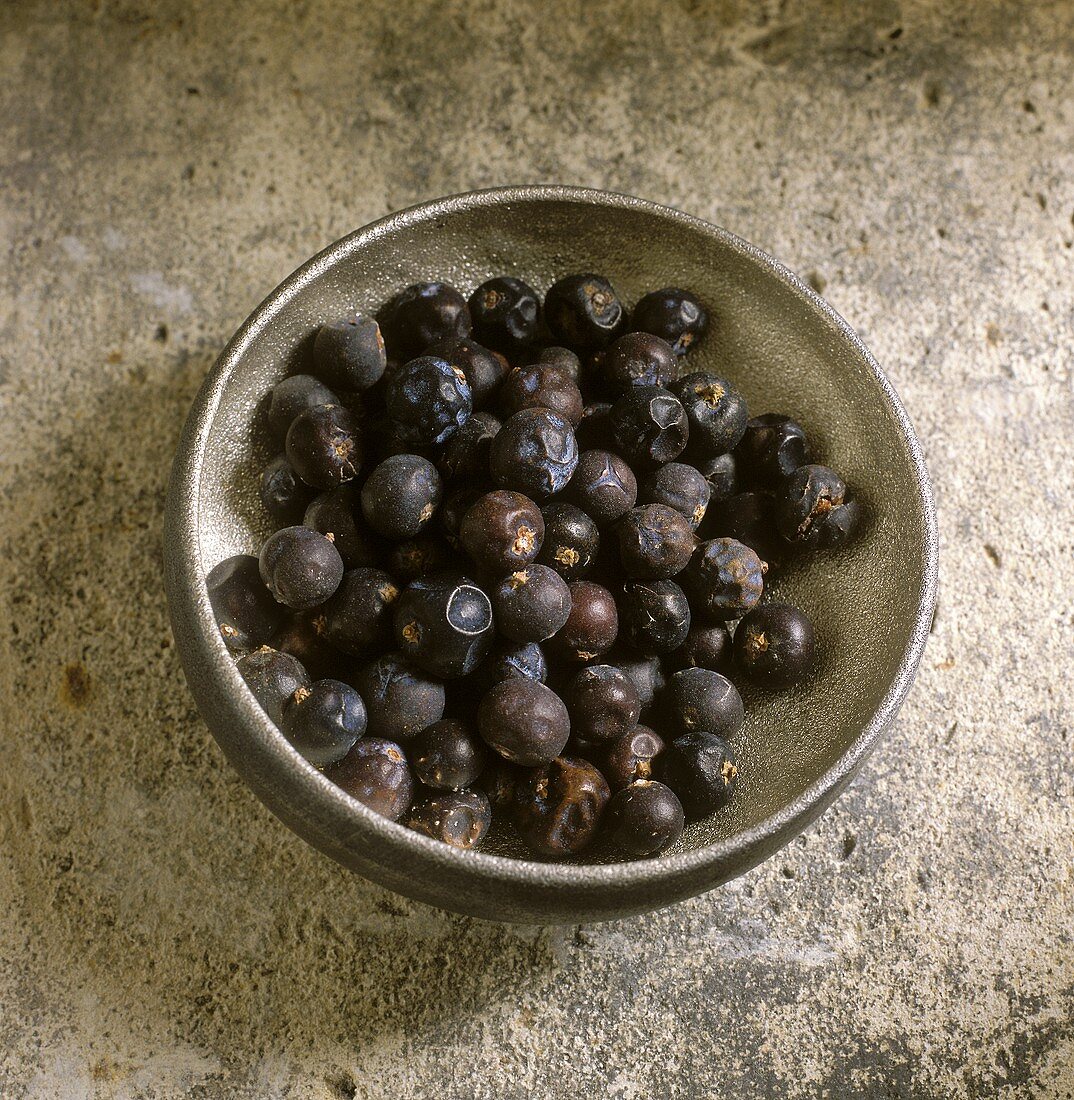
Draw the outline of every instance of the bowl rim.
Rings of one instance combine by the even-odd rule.
[[[782,263],[729,230],[668,206],[618,192],[564,185],[532,184],[474,190],[419,203],[376,220],[335,241],[292,272],[248,316],[225,347],[199,389],[185,423],[174,460],[165,511],[165,580],[180,657],[188,646],[202,641],[210,651],[214,691],[230,693],[239,713],[253,725],[279,771],[293,786],[296,768],[337,819],[349,818],[371,842],[374,838],[398,854],[424,855],[441,868],[495,883],[616,892],[674,882],[709,867],[738,864],[742,872],[765,857],[750,855],[787,841],[794,830],[822,812],[857,771],[897,713],[910,688],[930,632],[938,585],[938,536],[932,488],[921,445],[902,402],[877,361],[851,326],[816,292]],[[214,621],[201,562],[198,512],[205,448],[226,386],[246,351],[299,292],[358,249],[397,230],[463,211],[515,203],[570,203],[638,211],[680,223],[744,255],[800,296],[847,341],[870,369],[910,456],[924,520],[921,582],[911,634],[896,674],[872,716],[832,766],[794,799],[758,823],[726,839],[654,859],[594,864],[541,861],[452,848],[378,815],[341,790],[292,748],[254,699],[238,672]],[[201,636],[189,640],[180,625]]]

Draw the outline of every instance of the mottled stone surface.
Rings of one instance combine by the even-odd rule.
[[[1074,1096],[1074,785],[1071,762],[1074,583],[1072,328],[1074,311],[1074,10],[1069,3],[681,0],[610,3],[255,3],[7,2],[0,15],[0,542],[0,1095],[25,1098],[273,1097],[1042,1096]],[[230,772],[192,708],[172,646],[161,593],[160,530],[164,480],[183,414],[217,351],[252,306],[302,259],[349,229],[414,201],[475,186],[556,180],[625,190],[667,202],[735,229],[807,275],[865,336],[901,392],[924,440],[936,482],[943,550],[942,603],[924,669],[897,728],[832,812],[776,858],[721,891],[640,920],[557,930],[495,927],[417,906],[348,876],[287,832]]]

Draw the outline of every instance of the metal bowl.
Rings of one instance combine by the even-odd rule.
[[[546,923],[610,919],[669,905],[739,875],[779,849],[831,804],[890,725],[910,687],[929,631],[937,586],[937,540],[931,490],[919,443],[893,387],[856,334],[826,303],[779,263],[733,234],[680,212],[631,197],[577,188],[537,186],[473,192],[424,204],[389,216],[334,243],[285,280],[242,325],[203,384],[185,426],[174,463],[166,510],[165,577],[173,628],[186,675],[203,717],[234,766],[266,805],[303,838],[347,867],[391,889],[437,906],[490,919]],[[836,557],[820,556],[780,577],[773,590],[803,607],[816,622],[823,667],[809,688],[749,698],[747,724],[736,740],[742,782],[729,809],[693,826],[668,854],[635,862],[539,862],[499,840],[490,851],[460,852],[377,816],[346,795],[295,752],[252,699],[218,633],[207,597],[205,575],[223,557],[256,550],[270,530],[256,498],[257,473],[269,455],[259,411],[272,384],[300,367],[317,324],[356,308],[370,310],[407,283],[436,277],[468,290],[493,274],[517,274],[544,291],[555,278],[578,269],[605,273],[629,302],[665,284],[690,287],[713,309],[715,330],[690,356],[692,368],[711,367],[741,387],[753,412],[788,411],[804,423],[820,459],[840,470],[868,508],[863,536]]]

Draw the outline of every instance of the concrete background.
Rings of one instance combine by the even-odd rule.
[[[253,3],[7,2],[0,9],[0,649],[0,1095],[29,1098],[408,1097],[1069,1097],[1074,1095],[1074,783],[1071,772],[1074,436],[1070,330],[1074,314],[1074,5],[874,0],[648,0],[629,3]],[[355,226],[414,201],[481,185],[554,180],[636,192],[729,226],[806,274],[862,333],[899,388],[924,440],[936,484],[943,548],[942,604],[923,671],[897,728],[837,807],[778,857],[721,891],[640,920],[558,930],[495,927],[417,906],[349,876],[303,845],[261,807],[226,766],[193,709],[173,652],[161,593],[160,532],[164,481],[182,418],[214,356],[254,303],[307,256]]]

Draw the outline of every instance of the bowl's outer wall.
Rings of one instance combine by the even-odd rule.
[[[267,805],[307,840],[345,865],[392,889],[444,907],[495,919],[547,922],[610,918],[669,904],[739,874],[774,851],[827,807],[852,776],[905,697],[924,643],[935,597],[936,539],[931,497],[919,447],[898,400],[859,340],[819,299],[763,254],[721,230],[641,200],[564,188],[521,188],[459,196],[394,215],[333,245],[281,285],[237,333],[199,393],[177,452],[166,517],[166,583],[179,650],[198,706],[227,755]],[[753,411],[785,411],[804,421],[819,459],[839,469],[868,506],[868,521],[863,537],[836,558],[821,556],[777,581],[773,591],[801,605],[816,622],[824,664],[811,688],[748,699],[748,722],[737,743],[742,784],[729,812],[692,827],[670,856],[641,863],[558,865],[454,851],[377,817],[347,797],[293,752],[246,691],[212,621],[202,578],[217,561],[236,552],[255,551],[269,529],[256,498],[256,474],[270,453],[260,417],[252,415],[276,380],[306,366],[310,334],[323,319],[357,309],[369,312],[402,285],[436,276],[468,290],[494,273],[515,273],[543,289],[560,274],[591,269],[608,275],[628,302],[655,286],[684,285],[698,293],[714,309],[714,331],[690,357],[690,369],[714,368],[743,390]]]

